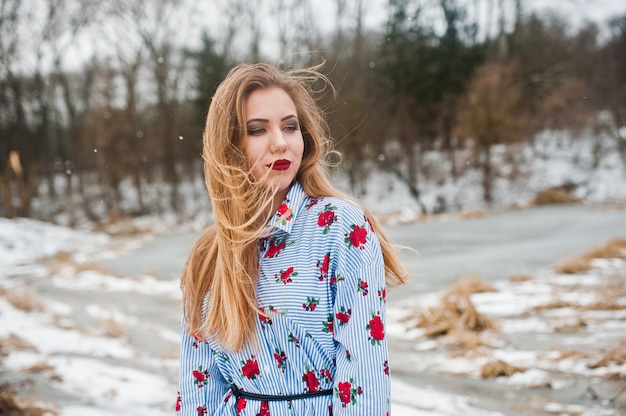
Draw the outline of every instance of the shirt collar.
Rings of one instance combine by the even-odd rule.
[[[276,212],[269,221],[267,225],[271,231],[283,231],[290,234],[297,216],[303,206],[307,196],[301,184],[296,180],[292,185],[282,203]]]

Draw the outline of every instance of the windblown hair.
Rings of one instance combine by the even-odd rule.
[[[304,142],[303,160],[296,178],[302,185],[307,194],[315,197],[334,196],[349,199],[364,209],[359,202],[341,192],[333,186],[327,175],[327,162],[329,151],[328,127],[313,97],[312,84],[319,80],[330,86],[330,81],[318,71],[318,67],[284,71],[267,64],[253,64],[234,67],[217,89],[210,105],[203,137],[203,151],[205,182],[211,198],[215,223],[200,236],[193,247],[183,270],[181,285],[183,296],[183,308],[188,332],[202,338],[211,337],[218,340],[223,348],[237,351],[247,342],[254,339],[255,320],[259,313],[256,296],[259,261],[257,249],[258,239],[267,234],[266,223],[270,217],[274,191],[253,177],[245,151],[246,129],[246,100],[254,90],[276,87],[284,90],[294,102]],[[400,284],[406,281],[408,274],[399,259],[397,251],[374,218],[369,217],[380,239],[388,284]]]

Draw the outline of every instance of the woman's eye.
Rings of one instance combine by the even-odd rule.
[[[286,131],[290,132],[294,132],[299,130],[299,126],[297,125],[287,125],[285,128]]]
[[[256,128],[258,129],[249,129],[247,130],[247,134],[253,136],[258,136],[263,134],[264,133],[264,129]]]

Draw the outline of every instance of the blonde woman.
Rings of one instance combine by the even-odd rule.
[[[338,191],[325,174],[327,126],[311,94],[310,83],[325,78],[314,69],[283,71],[265,63],[235,67],[217,89],[209,109],[203,139],[206,184],[211,197],[215,222],[197,241],[190,254],[182,276],[184,323],[181,351],[180,389],[176,407],[179,415],[274,415],[387,415],[390,407],[389,363],[385,331],[386,283],[404,283],[407,273],[382,229],[360,204]]]

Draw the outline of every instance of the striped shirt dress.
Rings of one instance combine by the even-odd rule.
[[[188,334],[183,327],[180,362],[179,392],[176,404],[177,416],[220,416],[355,415],[382,416],[390,414],[390,387],[387,343],[385,336],[385,313],[386,293],[384,267],[379,241],[364,212],[352,203],[335,197],[314,198],[307,195],[299,183],[295,182],[272,220],[273,233],[259,241],[260,266],[257,289],[257,296],[260,313],[256,321],[257,341],[250,343],[235,353],[223,350],[217,341],[210,339],[202,340]],[[324,391],[328,394],[289,400],[273,400],[251,399],[233,394],[232,385],[243,392],[273,396],[294,395]]]

